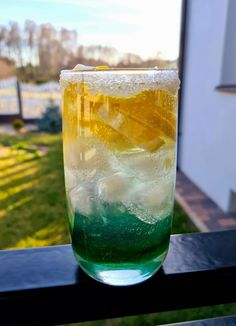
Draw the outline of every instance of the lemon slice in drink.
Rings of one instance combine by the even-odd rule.
[[[109,66],[88,66],[81,64],[77,64],[73,69],[73,71],[83,71],[98,70],[104,70],[109,69]]]
[[[125,140],[134,147],[143,148],[149,152],[153,152],[157,150],[165,144],[173,144],[176,139],[176,125],[175,106],[174,102],[167,107],[164,105],[161,106],[160,102],[155,102],[156,97],[159,98],[166,96],[165,92],[159,91],[158,95],[155,90],[146,90],[148,91],[141,92],[132,97],[126,98],[123,97],[101,96],[100,101],[97,102],[94,108],[94,120],[103,126],[96,135],[101,137],[101,139],[108,144],[111,140],[114,145],[117,140],[121,139]]]
[[[176,144],[176,98],[174,90],[164,85],[168,85],[167,73],[158,77],[156,81],[148,80],[146,75],[142,83],[141,74],[137,76],[128,73],[125,75],[120,72],[99,73],[99,70],[107,70],[108,66],[100,66],[96,67],[77,65],[74,69],[83,72],[82,76],[69,76],[69,82],[64,92],[64,98],[65,102],[64,111],[70,113],[65,115],[64,124],[68,124],[68,128],[71,137],[78,137],[84,129],[88,135],[95,136],[107,146],[120,151],[130,148],[138,148],[143,149],[149,152],[154,152],[164,145]],[[170,83],[174,83],[176,76],[169,77]],[[93,74],[87,70],[94,70]]]

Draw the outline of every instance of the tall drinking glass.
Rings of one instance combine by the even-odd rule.
[[[172,221],[176,167],[176,147],[177,93],[179,85],[177,70],[143,69],[107,69],[80,71],[68,70],[62,71],[60,79],[63,101],[63,137],[65,180],[68,212],[67,216],[74,254],[83,270],[96,280],[113,285],[128,285],[141,282],[150,277],[160,268],[167,253]]]

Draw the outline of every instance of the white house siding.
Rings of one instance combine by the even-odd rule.
[[[184,72],[183,93],[181,112],[180,131],[183,134],[180,136],[179,167],[184,173],[225,211],[229,211],[229,200],[231,191],[236,192],[236,93],[225,93],[215,90],[215,87],[220,84],[222,65],[222,61],[224,50],[224,41],[227,17],[228,0],[188,0],[187,40],[186,45]],[[236,198],[234,195],[230,198]]]

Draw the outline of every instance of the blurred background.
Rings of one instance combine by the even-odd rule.
[[[16,80],[18,80],[21,99],[21,119],[38,119],[42,114],[49,99],[53,99],[55,103],[59,105],[58,82],[60,70],[73,68],[77,63],[96,66],[101,65],[108,65],[114,67],[176,67],[178,57],[181,1],[158,1],[150,0],[144,3],[133,1],[90,1],[36,0],[30,1],[26,0],[1,2],[0,24],[0,66],[1,90],[0,115],[18,114],[19,104],[16,99]],[[1,118],[7,120],[6,116]],[[12,115],[8,120],[12,120]]]
[[[145,3],[132,0],[128,1],[38,0],[12,0],[8,2],[1,2],[0,19],[0,129],[1,136],[0,161],[0,243],[0,249],[20,247],[28,247],[69,242],[65,218],[65,200],[63,175],[59,81],[60,69],[72,69],[78,62],[87,65],[108,65],[114,67],[177,67],[179,52],[181,17],[181,1],[149,0]]]
[[[236,148],[235,144],[236,134],[236,68],[235,64],[236,46],[236,0],[148,0],[144,1],[130,0],[9,0],[0,3],[0,249],[23,248],[61,244],[70,242],[67,228],[63,170],[59,78],[60,69],[71,69],[78,63],[95,66],[106,65],[113,67],[143,67],[178,68],[181,81],[181,89],[179,95],[179,129],[178,166],[175,213],[173,233],[222,230],[236,227]],[[83,325],[152,325],[231,314],[236,314],[236,304],[203,308],[88,323]]]

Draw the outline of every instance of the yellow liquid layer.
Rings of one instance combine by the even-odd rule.
[[[68,83],[63,92],[63,125],[64,139],[65,143],[74,141],[81,137],[95,137],[111,149],[120,151],[135,148],[143,149],[149,152],[154,152],[164,145],[174,144],[176,140],[176,121],[177,117],[176,106],[177,97],[165,91],[152,89],[139,92],[129,97],[119,97],[102,94],[98,94],[94,95],[89,92],[87,87],[82,83]]]

